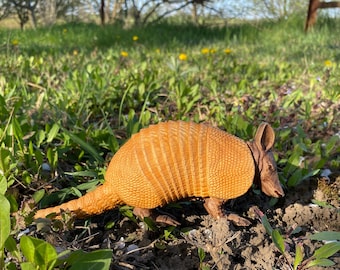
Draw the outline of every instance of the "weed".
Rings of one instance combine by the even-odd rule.
[[[10,214],[19,210],[26,195],[43,205],[62,202],[69,196],[78,196],[102,182],[107,161],[129,137],[141,128],[150,124],[171,119],[193,120],[197,122],[210,122],[246,139],[251,137],[255,127],[263,120],[272,123],[277,131],[276,156],[282,183],[292,188],[318,174],[324,167],[332,170],[339,167],[339,73],[338,40],[339,28],[329,28],[326,22],[316,31],[306,36],[298,26],[303,21],[295,17],[276,23],[260,22],[255,27],[249,24],[230,25],[226,28],[164,23],[137,29],[126,30],[114,25],[102,27],[92,24],[67,24],[27,31],[0,30],[0,38],[3,42],[0,48],[0,149],[0,268],[12,268],[13,262],[5,262],[5,250],[12,255],[18,266],[47,269],[58,265],[60,258],[48,243],[26,236],[17,244],[15,236],[19,230],[31,224],[32,218],[12,226]],[[97,256],[104,258],[101,265],[107,265],[111,253],[104,250],[85,255],[82,251],[72,253],[69,262],[75,263],[87,262]],[[282,246],[282,239],[278,231],[273,230],[273,238],[283,254],[287,253]],[[296,265],[300,267],[305,260],[300,262],[301,252],[297,243]],[[325,251],[321,249],[306,266],[320,257]],[[122,208],[121,212],[132,219],[131,210]],[[172,231],[164,232],[164,238],[171,238]],[[201,269],[204,256],[200,250]],[[295,40],[294,44],[287,45],[287,40]]]
[[[294,233],[298,232],[300,228],[290,228],[288,233],[283,236],[278,229],[273,229],[269,222],[267,217],[256,207],[255,211],[258,217],[261,221],[267,232],[272,239],[276,247],[284,257],[289,268],[296,270],[301,270],[309,268],[315,266],[331,266],[336,264],[328,258],[340,251],[340,233],[332,231],[326,231],[310,235],[309,239],[313,240],[322,241],[331,241],[314,250],[313,256],[304,259],[305,255],[303,249],[303,242],[293,237]],[[286,250],[291,240],[295,245],[295,255],[293,260],[290,254],[290,249]]]

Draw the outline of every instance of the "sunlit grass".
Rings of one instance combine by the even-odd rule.
[[[276,150],[280,177],[284,185],[291,187],[319,173],[322,168],[338,168],[340,164],[338,153],[340,91],[339,50],[339,27],[321,19],[314,31],[306,35],[303,31],[303,19],[295,18],[275,23],[261,22],[254,25],[247,24],[233,25],[226,27],[212,27],[165,23],[144,28],[124,29],[116,25],[100,26],[93,24],[67,24],[34,30],[0,30],[0,194],[5,194],[12,212],[19,210],[24,194],[39,200],[44,196],[43,203],[58,203],[67,196],[81,194],[83,183],[91,179],[96,179],[86,189],[91,188],[102,180],[108,160],[131,135],[149,124],[172,119],[190,120],[198,122],[208,122],[248,140],[260,122],[266,121],[272,124],[277,133]],[[56,180],[60,189],[56,196],[45,196],[42,186],[47,185],[53,190]],[[25,223],[30,224],[29,217]]]

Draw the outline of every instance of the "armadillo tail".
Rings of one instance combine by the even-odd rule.
[[[122,202],[114,192],[105,184],[98,187],[94,190],[81,197],[77,199],[72,200],[61,205],[44,209],[37,211],[34,217],[35,219],[40,218],[45,218],[48,214],[54,213],[57,215],[56,218],[60,217],[61,210],[68,210],[75,214],[77,218],[82,218],[93,215],[99,214],[107,210],[114,208],[122,203]]]

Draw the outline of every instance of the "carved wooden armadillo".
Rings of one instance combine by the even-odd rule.
[[[142,217],[151,215],[149,210],[186,197],[202,197],[205,201],[205,207],[210,215],[216,218],[222,217],[221,204],[227,200],[241,196],[248,191],[254,181],[261,185],[262,191],[269,196],[279,197],[284,195],[277,175],[276,166],[271,150],[274,143],[274,132],[270,125],[265,123],[260,125],[253,142],[246,142],[219,129],[202,124],[189,123],[180,121],[171,121],[151,126],[142,130],[125,143],[113,157],[106,172],[104,184],[93,191],[80,198],[71,201],[58,206],[37,211],[35,218],[44,217],[51,213],[60,214],[61,209],[73,211],[79,218],[101,213],[122,204],[126,204],[135,207],[135,213]]]

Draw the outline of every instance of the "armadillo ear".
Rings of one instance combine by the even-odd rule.
[[[267,123],[261,123],[256,132],[255,138],[254,139],[255,143],[259,149],[266,151],[270,150],[273,147],[275,139],[275,134],[273,128]]]

